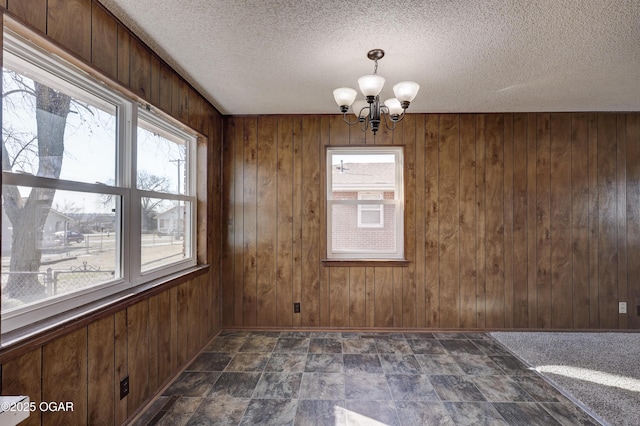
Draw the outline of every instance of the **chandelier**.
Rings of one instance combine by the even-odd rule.
[[[384,57],[385,52],[381,49],[373,49],[368,52],[367,57],[375,62],[373,74],[363,76],[358,79],[359,88],[366,99],[356,101],[357,91],[351,88],[345,87],[338,88],[333,91],[334,98],[342,113],[344,121],[349,125],[360,124],[363,132],[370,128],[375,136],[379,128],[384,116],[385,126],[390,130],[394,129],[397,123],[403,119],[411,101],[415,98],[420,87],[417,83],[409,81],[397,83],[393,88],[395,96],[380,103],[379,95],[386,80],[381,76],[377,75],[378,61]],[[352,123],[347,117],[348,107],[357,118]]]

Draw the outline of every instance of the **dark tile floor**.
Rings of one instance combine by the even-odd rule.
[[[134,424],[143,425],[351,425],[598,425],[596,421],[520,362],[488,335],[479,333],[365,333],[223,331],[147,409]]]

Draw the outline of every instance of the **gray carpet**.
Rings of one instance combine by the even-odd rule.
[[[565,394],[584,406],[603,421],[612,425],[640,425],[640,333],[589,333],[543,332],[494,332],[490,334],[516,355],[565,392]]]

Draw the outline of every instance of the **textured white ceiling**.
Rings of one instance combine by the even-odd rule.
[[[365,57],[368,50],[381,47],[387,54],[379,63],[378,73],[387,79],[381,98],[392,97],[392,85],[399,81],[414,80],[422,87],[408,112],[625,111],[640,111],[640,0],[427,0],[421,1],[319,0],[99,0],[199,90],[224,114],[335,113],[339,111],[333,100],[332,89],[342,86],[357,88],[357,78],[372,73],[373,63]]]

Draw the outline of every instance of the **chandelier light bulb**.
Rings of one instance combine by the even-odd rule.
[[[375,75],[366,75],[359,78],[358,82],[360,90],[365,97],[374,97],[378,95],[381,91],[384,85],[385,81],[383,77],[373,74]]]
[[[354,101],[357,95],[357,91],[353,89],[345,87],[341,87],[343,88],[338,88],[333,91],[334,98],[339,107],[343,107],[343,106],[347,107],[351,105]]]
[[[389,114],[389,115],[394,116],[398,116],[403,113],[403,109],[400,102],[397,98],[388,98],[384,103],[384,105],[388,108]]]
[[[401,102],[409,102],[413,101],[416,96],[418,92],[420,87],[417,83],[409,81],[404,81],[394,85],[393,89],[395,97]]]

